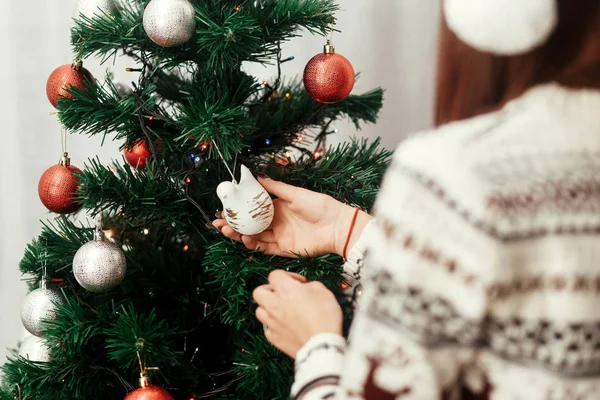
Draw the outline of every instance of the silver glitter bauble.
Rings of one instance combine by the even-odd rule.
[[[95,17],[106,18],[109,16],[111,16],[116,9],[117,5],[115,0],[79,0],[75,18],[78,18],[82,15],[86,17],[91,19]]]
[[[36,336],[42,336],[42,331],[45,321],[55,319],[57,304],[65,304],[62,295],[57,291],[47,288],[44,283],[41,287],[29,293],[24,300],[21,312],[21,319],[24,326],[30,333]]]
[[[19,349],[19,356],[31,361],[40,362],[47,362],[51,361],[51,353],[49,348],[46,344],[44,340],[35,336],[30,336],[23,340]]]
[[[189,40],[193,34],[196,26],[194,6],[187,0],[153,0],[146,6],[143,17],[143,25],[146,33],[151,40],[157,44],[164,47],[173,47],[181,45]]]
[[[110,241],[104,240],[102,233],[97,232],[96,239],[85,244],[76,252],[73,262],[73,272],[78,283],[87,290],[91,292],[98,293],[107,291],[119,285],[125,276],[126,272],[126,259],[123,251],[118,245]]]

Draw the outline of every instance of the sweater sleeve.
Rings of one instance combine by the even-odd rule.
[[[332,335],[317,335],[297,354],[296,377],[292,392],[293,400],[350,399],[383,399],[388,400],[437,399],[444,395],[451,399],[460,379],[461,365],[471,362],[480,336],[480,330],[486,314],[485,282],[495,256],[495,245],[474,223],[454,210],[459,205],[440,198],[440,193],[451,193],[436,188],[429,178],[420,179],[397,159],[386,175],[376,208],[375,222],[363,236],[367,254],[363,281],[363,289],[347,347],[341,337]],[[357,253],[364,257],[364,252],[357,248]]]

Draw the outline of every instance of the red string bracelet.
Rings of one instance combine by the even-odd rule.
[[[348,233],[343,250],[343,257],[345,261],[347,258],[347,251],[348,247],[352,234],[355,225],[360,209],[361,208],[357,207],[354,212],[353,216]]]

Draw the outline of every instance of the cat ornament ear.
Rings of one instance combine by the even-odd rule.
[[[255,178],[247,167],[241,165],[241,177],[239,183],[226,181],[221,183],[217,188],[217,194],[223,205],[223,214],[227,222],[234,230],[243,235],[254,235],[262,232],[268,228],[271,224],[274,216],[274,207],[273,202],[269,194]]]

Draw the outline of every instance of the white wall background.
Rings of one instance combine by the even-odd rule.
[[[0,137],[2,148],[0,164],[0,363],[23,334],[20,319],[20,306],[27,289],[17,268],[26,244],[40,232],[40,220],[48,217],[37,196],[37,183],[44,170],[57,162],[60,155],[59,126],[45,94],[46,79],[53,69],[72,60],[69,38],[69,28],[77,0],[55,0],[33,1],[0,0],[4,11],[0,16],[0,37],[4,37],[0,63],[0,110],[2,114]],[[333,36],[337,51],[347,57],[361,74],[354,93],[380,86],[386,89],[385,102],[379,123],[357,133],[352,125],[344,121],[337,124],[340,132],[334,140],[343,140],[351,135],[381,136],[385,145],[391,148],[409,133],[429,127],[432,119],[433,83],[439,0],[339,0],[344,10],[338,16],[341,33]],[[75,135],[70,138],[69,147],[73,164],[81,167],[88,157],[99,156],[104,162],[118,156],[114,142],[101,147],[99,139]],[[287,45],[284,50],[285,55],[295,55],[295,60],[285,64],[284,73],[289,76],[301,74],[305,63],[322,48],[323,39],[319,37],[302,37]],[[261,66],[249,66],[247,70],[262,79],[269,79],[274,72]],[[124,70],[125,62],[112,67],[118,81],[128,82],[132,79]],[[107,66],[100,66],[96,60],[89,60],[85,66],[101,79]]]

